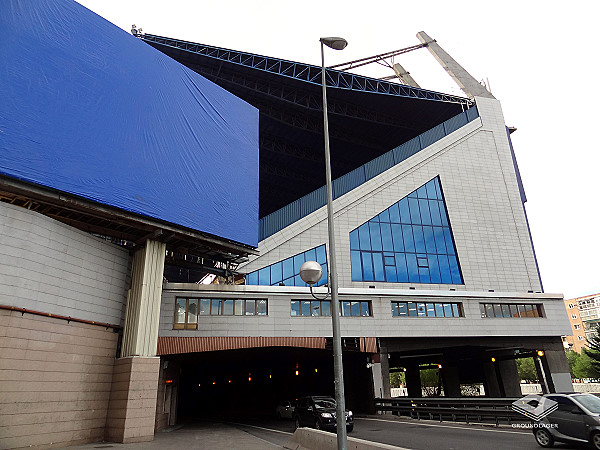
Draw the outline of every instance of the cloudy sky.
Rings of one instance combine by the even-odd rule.
[[[140,0],[78,0],[85,6],[128,32],[134,23],[148,33],[307,63],[320,64],[319,36],[342,36],[348,40],[349,46],[342,52],[329,51],[326,57],[330,65],[419,44],[416,32],[425,31],[478,80],[485,80],[495,97],[501,101],[507,125],[518,128],[512,137],[528,200],[526,206],[545,291],[564,294],[567,299],[600,292],[600,141],[596,138],[600,124],[596,36],[594,32],[600,12],[600,1],[572,1],[566,9],[564,2],[552,1],[413,1],[373,2],[352,0],[344,2],[265,0],[244,1]],[[463,95],[425,48],[396,58],[423,88]],[[356,72],[379,77],[392,74],[389,68],[375,65]]]

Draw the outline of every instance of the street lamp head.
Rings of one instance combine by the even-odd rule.
[[[343,50],[348,44],[348,43],[344,38],[338,37],[322,37],[324,38],[320,38],[320,42],[325,45],[333,49],[338,50]]]
[[[311,286],[316,283],[321,279],[322,275],[322,270],[321,266],[318,262],[314,261],[307,261],[301,265],[299,274],[302,280]]]

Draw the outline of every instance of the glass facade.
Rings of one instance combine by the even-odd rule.
[[[268,316],[267,299],[236,299],[184,298],[176,298],[174,325],[174,329],[197,329],[198,321],[198,316],[231,316],[235,315],[240,316]]]
[[[531,318],[544,317],[541,304],[537,304],[489,303],[480,303],[481,318]]]
[[[322,266],[323,274],[316,286],[326,285],[327,281],[327,260],[325,243],[323,245],[316,247],[255,271],[246,275],[246,285],[256,285],[277,286],[281,285],[288,286],[301,286],[306,287],[308,285],[302,281],[299,275],[300,268],[303,263],[307,261],[316,261]]]
[[[463,284],[457,256],[439,179],[437,176],[350,233],[352,281],[374,281],[408,283],[451,284]]]

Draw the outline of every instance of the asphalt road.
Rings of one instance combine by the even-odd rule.
[[[354,430],[349,436],[372,441],[384,443],[411,449],[426,450],[434,449],[447,450],[479,450],[488,448],[496,450],[517,450],[521,449],[534,450],[540,450],[533,437],[532,431],[506,427],[497,428],[490,426],[467,425],[447,422],[443,423],[432,421],[389,418],[356,418]],[[283,445],[290,437],[293,432],[293,423],[288,420],[279,421],[271,420],[246,421],[232,423],[238,428],[260,438],[278,445]],[[555,448],[564,449],[582,449],[587,447],[579,446],[570,446],[556,443]]]

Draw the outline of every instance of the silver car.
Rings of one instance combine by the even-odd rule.
[[[540,421],[534,423],[533,433],[538,444],[543,447],[552,447],[555,442],[574,443],[590,443],[596,449],[600,450],[600,398],[594,395],[581,393],[571,393],[567,394],[547,394],[543,396],[558,403],[558,408]]]

